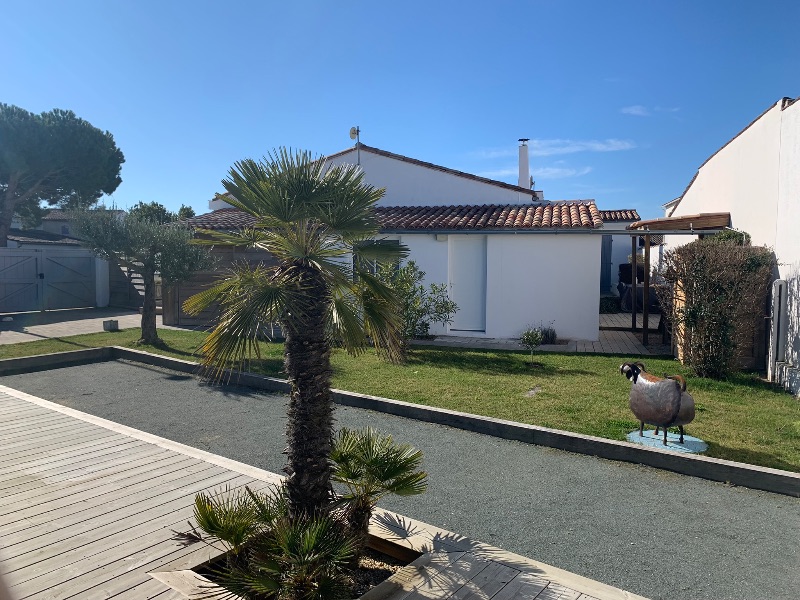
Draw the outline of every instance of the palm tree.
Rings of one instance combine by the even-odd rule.
[[[345,485],[346,491],[340,499],[348,526],[357,543],[357,553],[361,553],[367,543],[369,522],[374,508],[382,497],[389,494],[404,496],[423,494],[427,488],[427,472],[420,470],[423,458],[422,452],[408,444],[396,444],[391,435],[383,435],[370,428],[358,431],[341,428],[335,442],[331,457],[334,464],[333,481]]]
[[[276,321],[285,335],[285,370],[291,386],[287,430],[287,486],[293,515],[322,512],[331,499],[331,452],[334,420],[330,395],[330,351],[334,339],[352,353],[364,352],[370,340],[380,352],[393,361],[402,360],[401,326],[395,293],[372,274],[376,263],[400,260],[406,253],[405,248],[375,240],[379,229],[373,208],[384,192],[365,183],[360,168],[352,165],[332,166],[306,152],[279,149],[260,161],[248,159],[236,163],[222,184],[232,197],[224,200],[256,218],[255,226],[233,233],[202,231],[211,243],[258,247],[271,253],[278,263],[273,266],[238,266],[225,280],[186,301],[185,310],[195,314],[219,302],[220,319],[201,347],[204,363],[216,377],[222,377],[226,367],[241,367],[249,357],[260,357],[258,342]]]

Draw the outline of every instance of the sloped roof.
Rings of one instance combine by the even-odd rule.
[[[70,220],[69,211],[62,209],[50,209],[49,212],[42,217],[42,220]],[[123,214],[126,212],[123,210],[115,209],[110,212],[117,214]]]
[[[7,238],[20,244],[39,244],[60,245],[77,246],[81,244],[78,239],[60,234],[48,232],[40,230],[22,230],[13,228],[9,230]]]
[[[547,229],[590,229],[602,226],[603,220],[593,200],[582,200],[518,205],[479,205],[395,207],[377,207],[376,211],[381,231],[435,231]],[[252,215],[234,208],[225,208],[188,219],[182,222],[193,228],[216,230],[235,230],[254,225],[255,219]]]
[[[605,223],[611,222],[632,221],[636,221],[640,220],[640,216],[635,209],[619,209],[617,210],[601,210],[600,212],[602,220]]]
[[[219,230],[237,230],[254,225],[256,219],[248,213],[236,208],[223,208],[207,213],[182,220],[181,222],[192,228],[198,229]]]
[[[376,208],[382,231],[435,230],[451,230],[544,229],[596,228],[602,226],[602,218],[593,201],[561,201],[546,203],[537,203],[521,205],[468,205],[452,206],[380,207]]]
[[[674,217],[664,217],[656,219],[639,221],[633,223],[626,228],[632,230],[640,229],[652,231],[686,230],[688,232],[696,230],[721,229],[730,226],[731,218],[730,213],[726,212],[721,212],[717,213],[704,213]]]
[[[325,159],[334,159],[359,149],[362,151],[412,164],[434,170],[450,174],[456,176],[518,192],[525,193],[533,196],[535,192],[534,190],[480,176],[420,160],[368,146],[362,143],[357,143],[354,147],[326,156]]]

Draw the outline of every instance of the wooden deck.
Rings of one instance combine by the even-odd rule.
[[[196,492],[245,487],[261,489],[279,481],[281,476],[61,406],[0,385],[0,570],[16,599],[113,598],[175,600],[184,598],[217,597],[202,578],[189,570],[220,554],[222,549],[184,540],[175,533],[187,531]],[[376,543],[423,555],[364,597],[369,600],[455,599],[632,600],[640,596],[469,539],[404,516],[377,509],[370,528]]]
[[[187,543],[176,536],[174,531],[187,531],[196,492],[246,486],[262,488],[279,479],[276,475],[91,416],[0,386],[0,568],[14,598],[155,598],[165,600],[185,597],[148,574],[153,571],[190,568],[221,552],[202,543]]]
[[[631,313],[619,312],[621,313],[600,313],[600,330],[613,330],[630,331],[632,323]],[[649,314],[648,327],[649,331],[654,332],[658,330],[660,314]],[[637,312],[636,318],[637,330],[641,330],[643,326],[643,316],[641,312]]]

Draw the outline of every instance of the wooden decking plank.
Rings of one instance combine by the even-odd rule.
[[[490,562],[476,557],[471,553],[467,552],[445,569],[434,573],[422,575],[419,582],[415,582],[413,591],[406,596],[404,600],[420,600],[424,599],[439,600],[443,598],[448,598],[468,581],[490,565]]]
[[[26,460],[21,460],[16,465],[0,468],[0,485],[11,478],[13,474],[23,471],[27,474],[37,473],[71,464],[80,460],[82,461],[104,455],[146,445],[146,443],[132,438],[126,439],[113,439],[106,443],[89,448],[68,450],[55,453],[44,453]]]
[[[187,470],[198,470],[198,466],[188,460],[181,460],[176,457],[169,457],[169,463],[157,469],[147,470],[146,466],[139,467],[141,471],[130,481],[123,473],[117,481],[107,482],[101,487],[93,489],[94,494],[83,493],[64,498],[60,496],[51,502],[41,505],[22,515],[13,514],[17,520],[0,525],[0,547],[4,544],[8,536],[26,531],[26,535],[34,536],[35,528],[42,525],[53,527],[65,526],[85,519],[99,510],[112,511],[115,507],[137,502],[140,494],[152,488],[155,478],[169,477],[161,480],[167,482],[179,478]]]
[[[126,443],[134,438],[129,438],[123,439],[118,436],[108,436],[108,437],[81,443],[48,447],[43,447],[37,451],[22,452],[15,456],[11,457],[4,457],[9,463],[13,460],[20,461],[13,466],[9,465],[4,467],[0,466],[0,477],[5,476],[8,470],[13,470],[42,459],[49,458],[65,458],[71,456],[75,456],[88,451],[116,446]]]
[[[144,494],[157,494],[156,490],[171,490],[183,484],[187,477],[206,476],[212,474],[207,463],[184,464],[168,475],[157,477],[150,476],[145,479],[134,489],[126,489],[123,495],[116,490],[112,490],[93,503],[91,515],[84,514],[90,507],[82,506],[83,511],[67,515],[53,510],[38,522],[20,530],[7,532],[0,537],[0,544],[10,549],[21,540],[33,540],[46,533],[57,531],[67,535],[70,527],[80,527],[84,529],[92,526],[94,521],[107,519],[107,515],[124,509],[129,506],[141,507],[145,505],[140,497]]]
[[[49,527],[45,523],[33,532],[29,529],[14,536],[9,536],[3,540],[4,554],[9,557],[18,556],[44,547],[53,552],[59,552],[61,548],[73,549],[95,541],[103,539],[135,527],[152,528],[155,521],[164,516],[177,522],[185,517],[169,515],[185,507],[193,507],[195,494],[206,489],[205,480],[176,480],[167,488],[160,489],[158,493],[144,495],[143,499],[110,511],[88,515],[86,519],[64,526]],[[233,479],[225,481],[228,486],[238,487],[252,482],[248,480]]]
[[[10,433],[22,429],[29,430],[35,427],[63,419],[63,415],[56,413],[39,411],[38,413],[26,413],[14,415],[9,415],[2,413],[3,430]]]
[[[72,469],[62,474],[57,471],[49,471],[43,475],[20,473],[15,480],[8,481],[8,489],[3,490],[5,497],[2,510],[12,510],[21,504],[25,506],[42,503],[41,495],[56,492],[66,495],[80,488],[84,490],[102,484],[102,477],[122,473],[141,461],[169,456],[169,451],[145,445],[141,451],[134,451],[136,456],[128,457],[123,454],[105,459],[97,465],[93,465],[89,462],[83,462],[83,466]]]
[[[520,573],[520,571],[500,563],[490,562],[488,566],[466,583],[450,597],[453,600],[487,600],[491,598]]]
[[[18,519],[30,519],[57,510],[65,514],[70,514],[64,510],[71,506],[82,505],[90,508],[95,505],[87,501],[104,496],[110,491],[128,488],[159,474],[170,473],[184,468],[191,463],[191,458],[173,454],[147,464],[134,467],[129,471],[124,471],[111,475],[107,475],[102,481],[100,485],[89,488],[77,488],[69,494],[65,494],[63,489],[57,489],[48,493],[44,493],[37,498],[35,503],[29,503],[22,507],[14,507],[7,509],[5,504],[0,504],[0,510],[7,511],[0,516],[12,515]],[[108,498],[103,498],[100,502],[107,502]],[[121,486],[120,481],[124,481],[125,485]]]
[[[17,464],[0,468],[0,485],[14,473],[24,469],[29,473],[36,469],[45,469],[67,464],[71,461],[82,457],[95,456],[104,452],[115,452],[115,448],[138,446],[147,443],[131,438],[124,439],[115,437],[89,446],[81,445],[55,449],[48,452],[42,452],[30,455],[27,460],[20,460]]]
[[[174,531],[189,531],[188,522],[193,516],[193,503],[185,503],[182,507],[134,528],[133,537],[126,532],[116,535],[113,539],[99,540],[81,548],[81,553],[71,556],[52,557],[12,573],[18,586],[25,584],[29,588],[36,586],[43,588],[65,579],[65,575],[70,572],[87,573],[104,566],[120,561],[124,564],[128,557],[140,552],[147,552],[154,547],[164,543],[174,544],[178,548],[184,547],[184,542],[175,539]],[[257,480],[255,484],[243,483],[232,489],[240,489],[249,484],[257,491],[271,485]],[[109,547],[115,548],[114,556],[106,556],[106,552]]]
[[[109,431],[99,429],[88,424],[82,426],[73,428],[67,428],[60,432],[53,434],[51,433],[45,441],[39,438],[23,440],[19,440],[12,443],[3,443],[4,451],[10,454],[38,448],[40,444],[45,444],[49,446],[58,445],[65,445],[79,441],[109,437]]]
[[[74,421],[71,421],[67,418],[54,419],[35,428],[26,430],[24,428],[16,427],[3,437],[10,442],[13,442],[22,439],[29,439],[32,431],[40,435],[44,433],[53,433],[57,431],[76,429]],[[91,427],[98,427],[85,423],[86,428]],[[1,428],[5,431],[5,425]]]
[[[236,474],[228,472],[207,476],[205,470],[188,476],[185,483],[180,487],[156,491],[152,490],[140,503],[129,504],[109,513],[107,519],[97,519],[103,524],[93,529],[88,529],[80,524],[51,532],[32,539],[26,539],[4,547],[7,566],[7,573],[45,559],[47,555],[54,555],[69,552],[88,544],[147,521],[148,519],[157,517],[160,512],[179,508],[183,501],[191,503],[196,493],[213,486],[237,479]],[[168,504],[177,500],[175,504]]]
[[[96,429],[85,428],[73,430],[72,435],[50,436],[45,439],[38,437],[31,439],[26,442],[15,442],[13,445],[6,440],[3,441],[3,446],[6,452],[0,459],[1,464],[15,455],[55,448],[60,447],[66,447],[78,443],[85,443],[94,439],[105,439],[114,435],[114,432],[108,431],[97,431]]]
[[[87,466],[105,464],[117,460],[122,456],[151,455],[153,445],[130,438],[133,444],[122,441],[118,444],[104,448],[105,453],[92,450],[62,459],[58,459],[54,462],[48,462],[46,457],[42,459],[37,459],[38,464],[27,466],[22,460],[14,467],[10,467],[0,482],[0,489],[5,490],[13,486],[9,484],[14,480],[14,475],[23,475],[40,477],[44,480],[53,474],[58,474],[57,481],[71,471],[80,471]]]
[[[113,547],[115,551],[113,556],[104,549],[94,548],[104,555],[100,561],[89,559],[84,559],[52,571],[47,574],[11,587],[12,591],[21,594],[22,598],[36,592],[31,590],[48,591],[48,595],[62,585],[71,595],[57,597],[86,597],[84,594],[100,586],[104,597],[112,597],[114,593],[120,593],[143,581],[143,575],[149,579],[149,572],[159,569],[158,565],[173,555],[180,556],[193,553],[195,546],[216,557],[221,553],[220,549],[209,550],[208,546],[201,541],[189,545],[173,536],[165,537],[162,528],[151,536],[139,539],[137,544],[124,543]],[[183,510],[184,516],[191,515],[191,505],[187,505]],[[156,542],[148,546],[147,540]],[[248,476],[240,476],[244,482]]]
[[[534,600],[548,585],[548,580],[525,573],[520,573],[493,596],[492,600]]]
[[[217,600],[220,598],[220,589],[212,584],[210,580],[191,570],[178,570],[180,571],[159,572],[149,573],[153,578],[160,581],[174,590],[176,594],[180,592],[179,598],[191,598],[194,600],[212,599]],[[225,596],[226,600],[245,600],[233,594],[229,594]],[[154,598],[161,599],[161,595]]]
[[[179,551],[189,552],[194,545],[207,545],[199,541],[188,544],[185,540],[175,539],[174,534],[164,532],[164,528],[160,528],[149,534],[133,539],[129,536],[122,536],[122,544],[117,538],[93,541],[83,549],[93,555],[55,567],[51,556],[39,562],[47,562],[47,573],[37,573],[35,564],[23,569],[16,569],[14,558],[6,561],[13,570],[7,571],[12,592],[24,599],[27,595],[42,593],[62,585],[71,592],[75,590],[80,593],[110,580],[116,581],[135,570],[132,584],[129,578],[124,583],[121,592],[140,580],[144,567],[163,557]],[[225,474],[209,481],[209,488],[225,483]],[[240,481],[248,476],[228,473],[227,476]],[[64,562],[69,561],[71,554],[56,554]],[[190,494],[193,499],[195,493],[203,490],[203,486],[195,486]],[[83,550],[79,556],[85,556]]]
[[[536,597],[536,600],[576,600],[580,597],[581,593],[554,582],[550,582],[546,588]]]
[[[171,591],[169,587],[162,582],[152,578],[121,592],[106,597],[121,600],[136,600],[149,599],[161,596],[164,592]]]

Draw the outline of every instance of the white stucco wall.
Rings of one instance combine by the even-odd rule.
[[[487,237],[487,309],[486,336],[502,338],[517,337],[527,325],[552,324],[561,338],[597,341],[599,334],[598,292],[600,283],[600,235],[549,234],[489,235]]]
[[[800,386],[800,245],[798,229],[800,222],[800,100],[782,109],[782,99],[740,135],[715,155],[700,169],[696,178],[672,214],[678,216],[707,212],[730,212],[733,227],[750,233],[753,245],[763,245],[774,248],[779,264],[780,277],[788,280],[790,293],[787,348],[789,365],[794,383],[792,391],[798,393]],[[675,236],[668,239],[670,248],[691,241],[691,237]]]
[[[754,245],[774,246],[777,214],[776,208],[779,192],[779,169],[781,149],[782,110],[779,102],[713,156],[700,168],[694,181],[686,192],[671,216],[680,216],[713,212],[731,212],[732,227],[750,233]],[[688,236],[670,236],[668,242],[669,248],[684,244],[695,238]]]
[[[598,292],[600,281],[600,250],[601,236],[594,234],[488,234],[487,238],[486,333],[451,331],[449,327],[432,324],[431,333],[435,335],[464,335],[472,337],[515,338],[529,325],[553,325],[560,338],[597,341],[599,334]],[[410,257],[426,274],[425,283],[449,283],[448,247],[454,235],[475,235],[471,234],[448,234],[437,241],[436,236],[427,234],[408,234],[400,236],[401,242],[410,248]]]
[[[386,188],[386,193],[379,203],[379,206],[423,206],[440,205],[528,203],[532,201],[531,195],[433,169],[376,154],[362,149],[360,153],[360,163],[365,175],[365,181],[374,186]],[[356,149],[330,160],[332,164],[356,164],[357,160]]]
[[[800,100],[782,111],[780,154],[779,184],[775,249],[779,262],[780,277],[787,280],[788,304],[788,324],[786,346],[786,360],[788,368],[782,371],[785,386],[794,393],[800,395]]]

